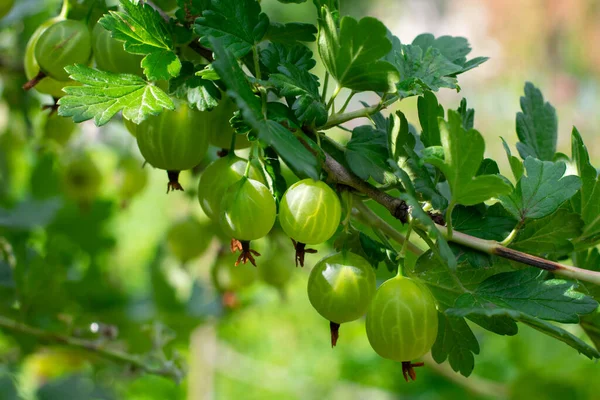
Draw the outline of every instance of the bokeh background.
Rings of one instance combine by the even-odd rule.
[[[16,207],[24,207],[19,220],[0,228],[0,240],[36,254],[23,278],[35,283],[28,289],[35,295],[27,311],[27,322],[51,330],[66,331],[110,342],[129,351],[181,357],[190,371],[180,385],[62,347],[41,345],[30,338],[0,334],[0,399],[295,399],[473,399],[496,398],[525,399],[599,399],[600,367],[562,344],[521,325],[517,337],[500,337],[473,327],[482,348],[473,374],[468,380],[428,358],[415,383],[405,384],[398,364],[380,358],[370,349],[361,320],[342,326],[340,344],[333,350],[329,347],[328,323],[311,308],[306,295],[306,281],[312,264],[332,248],[328,245],[319,246],[319,254],[309,257],[305,269],[294,268],[291,244],[279,233],[259,245],[265,253],[260,261],[274,273],[291,278],[279,288],[267,284],[249,265],[230,270],[231,257],[221,256],[222,241],[200,209],[195,194],[199,171],[183,173],[182,182],[187,191],[165,195],[165,172],[145,168],[148,182],[143,191],[132,199],[124,199],[120,191],[124,172],[123,159],[142,161],[134,141],[118,120],[99,130],[88,122],[77,128],[65,145],[48,133],[47,111],[40,110],[51,98],[19,90],[24,81],[22,61],[25,44],[36,26],[57,13],[60,3],[52,0],[18,0],[14,11],[0,22],[0,219]],[[467,37],[473,46],[472,56],[490,56],[491,60],[460,78],[461,93],[444,90],[438,96],[445,108],[456,108],[463,96],[476,111],[475,126],[486,136],[487,156],[497,159],[504,174],[511,177],[499,137],[504,137],[515,152],[515,117],[526,80],[535,83],[559,114],[559,150],[570,155],[570,132],[574,124],[579,129],[597,166],[600,159],[600,141],[596,139],[600,120],[600,0],[342,0],[342,13],[359,18],[366,15],[378,17],[406,44],[421,32]],[[102,176],[101,194],[85,208],[66,197],[60,183],[61,168],[75,154],[87,153],[98,165]],[[193,218],[202,223],[204,236],[191,243],[206,243],[207,251],[182,265],[166,242],[169,229],[176,221]],[[312,3],[283,5],[274,0],[261,1],[272,20],[314,22],[317,14]],[[0,277],[1,315],[10,315],[15,309],[4,294],[16,285],[4,249]],[[398,106],[416,123],[416,99],[407,99]],[[360,107],[359,101],[375,102],[375,97],[368,94],[352,99],[349,109]],[[93,327],[108,326],[109,335],[99,336]],[[382,280],[390,276],[384,265],[379,267],[378,277]],[[343,141],[346,133],[339,131],[336,138]],[[577,327],[571,332],[586,337]],[[211,149],[208,163],[218,149]],[[165,337],[172,339],[162,350]]]

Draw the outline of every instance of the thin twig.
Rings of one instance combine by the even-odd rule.
[[[0,316],[0,328],[10,331],[36,337],[42,342],[60,344],[94,353],[106,359],[122,364],[132,366],[134,369],[143,371],[149,374],[157,375],[173,379],[179,383],[183,377],[183,372],[176,365],[166,364],[158,366],[150,365],[147,360],[143,360],[140,356],[131,354],[116,350],[106,348],[104,343],[97,341],[92,341],[45,331],[16,321],[6,317]]]

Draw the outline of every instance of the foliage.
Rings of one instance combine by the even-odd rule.
[[[248,261],[293,269],[294,250],[272,218],[286,189],[301,178],[325,182],[340,196],[343,212],[337,234],[329,242],[345,256],[348,251],[362,256],[361,268],[374,268],[380,280],[390,278],[390,270],[429,287],[437,305],[437,338],[430,351],[434,361],[467,377],[478,370],[477,357],[486,357],[481,331],[509,337],[534,330],[558,348],[563,343],[592,360],[600,358],[599,286],[600,192],[598,173],[577,128],[571,133],[572,159],[557,152],[558,128],[556,111],[532,83],[526,83],[516,122],[518,159],[502,139],[514,180],[501,175],[497,161],[485,157],[486,144],[466,99],[445,110],[435,93],[443,88],[459,91],[459,76],[486,62],[487,57],[466,58],[472,50],[466,38],[422,34],[406,45],[374,17],[353,18],[342,14],[339,2],[315,0],[309,4],[317,22],[275,23],[257,0],[179,0],[175,3],[122,0],[117,7],[99,7],[91,0],[65,0],[61,17],[103,25],[128,53],[142,56],[143,76],[109,72],[84,64],[64,65],[72,83],[50,108],[77,123],[92,120],[99,129],[91,144],[82,137],[63,146],[33,135],[32,119],[49,119],[34,94],[19,92],[7,78],[3,98],[10,106],[11,123],[0,136],[0,330],[0,354],[14,357],[7,367],[14,374],[18,364],[42,353],[39,343],[75,349],[60,361],[76,367],[44,385],[42,367],[36,363],[31,398],[64,398],[66,392],[82,398],[113,398],[108,385],[89,385],[90,370],[129,368],[143,375],[137,383],[114,390],[134,396],[139,386],[148,385],[164,398],[183,398],[185,389],[151,375],[184,380],[187,337],[219,320],[227,337],[228,323],[242,317],[238,310],[259,310],[266,288],[252,285],[257,275],[250,265],[230,266]],[[139,124],[168,110],[187,106],[204,117],[191,135],[230,134],[231,148],[219,150],[219,156],[235,155],[237,140],[247,139],[245,174],[225,192],[221,215],[202,215],[193,190],[159,197],[156,184],[136,190],[135,199],[118,197],[125,192],[121,159],[143,161],[135,148],[136,139],[124,133],[119,114],[134,137]],[[86,183],[86,169],[67,180],[65,166],[84,153],[94,174],[103,175],[92,196],[74,196]],[[168,252],[162,244],[175,215],[202,220],[193,230],[202,240],[171,235]],[[408,113],[383,111],[414,95],[419,126],[409,123]],[[378,102],[347,112],[351,98],[361,92],[374,92]],[[260,185],[260,201],[232,190],[245,182]],[[325,283],[352,293],[352,279],[341,273]],[[197,179],[217,152],[213,149],[183,180]],[[284,294],[290,273],[286,271],[282,280],[263,278]],[[333,127],[350,132],[344,144],[331,134]],[[217,113],[216,108],[232,98],[236,110]],[[297,256],[315,252],[294,241]],[[344,123],[367,117],[367,123],[349,129]],[[243,252],[239,258],[224,255],[230,246]],[[372,349],[361,348],[360,360],[374,356]],[[174,145],[167,150],[178,159],[184,153]],[[371,296],[366,296],[356,308],[366,311]],[[155,133],[169,138],[169,127],[161,126]],[[319,221],[300,225],[311,231],[319,228]],[[313,287],[310,294],[320,298],[326,289]],[[198,246],[204,251],[176,251],[184,246]],[[336,112],[337,96],[350,96]],[[171,180],[180,171],[165,166]],[[21,105],[12,107],[12,96],[20,96]],[[157,141],[156,151],[163,154],[165,142]],[[0,387],[7,385],[0,370]],[[309,254],[307,265],[317,261]],[[251,172],[259,179],[246,180]]]

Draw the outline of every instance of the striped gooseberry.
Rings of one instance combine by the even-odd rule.
[[[50,77],[59,81],[69,81],[69,73],[65,71],[64,67],[74,64],[86,64],[89,60],[92,52],[91,45],[91,36],[89,31],[87,25],[80,21],[70,20],[61,20],[52,24],[40,34],[34,48],[34,55],[40,69],[37,75],[24,85],[24,89],[28,90],[36,86],[40,81],[46,77]]]
[[[58,21],[59,21],[58,17],[47,21],[38,26],[30,38],[25,49],[24,66],[26,78],[31,81],[40,73],[40,68],[34,54],[36,45],[41,34],[52,25]],[[43,77],[35,86],[35,90],[43,94],[48,94],[55,98],[59,98],[65,94],[62,90],[65,86],[75,85],[79,85],[79,83],[73,80],[61,81],[48,77]]]
[[[167,193],[171,190],[183,190],[178,180],[180,171],[191,169],[198,165],[204,157],[208,147],[207,132],[197,129],[202,123],[205,113],[194,110],[183,104],[178,106],[176,110],[163,110],[158,116],[151,116],[138,125],[135,131],[138,146],[142,155],[149,164],[156,168],[166,170],[169,178]]]
[[[262,238],[270,232],[276,220],[276,203],[269,189],[261,182],[243,176],[240,180],[228,188],[223,197],[220,207],[220,225],[226,235],[233,238],[231,248],[233,252],[240,250],[241,254],[236,263],[251,261],[253,265],[256,265],[253,255],[261,255],[257,252],[250,249],[250,241]]]
[[[336,345],[338,337],[338,332],[340,324],[358,319],[365,314],[376,289],[376,277],[372,267],[367,260],[351,252],[343,251],[325,257],[318,262],[311,271],[308,282],[307,290],[310,303],[321,316],[330,321],[331,339],[332,346]]]
[[[106,30],[99,22],[95,26],[92,32],[92,47],[96,66],[101,70],[116,73],[127,73],[141,76],[143,72],[141,65],[142,56],[129,53],[124,50],[123,43],[117,40],[112,37],[110,31]]]
[[[294,242],[296,250],[296,264],[304,265],[304,252],[312,252],[304,248],[306,244],[311,245],[325,242],[332,237],[340,223],[341,207],[337,194],[323,182],[310,179],[304,179],[294,184],[287,189],[282,198],[279,210],[279,221],[283,230]]]
[[[230,186],[239,181],[243,177],[248,161],[231,153],[226,156],[216,160],[208,166],[202,174],[199,182],[198,191],[198,200],[203,210],[209,218],[218,221],[220,213],[221,202],[225,193]],[[260,182],[263,182],[260,172],[251,165],[249,173],[249,177]]]
[[[422,363],[413,364],[412,361],[421,357],[431,349],[437,337],[438,325],[438,319],[435,300],[429,289],[423,284],[415,280],[399,275],[382,283],[378,289],[368,309],[366,320],[366,332],[372,348],[382,357],[402,363],[404,377],[408,382],[408,377],[415,380],[414,366],[422,366]]]

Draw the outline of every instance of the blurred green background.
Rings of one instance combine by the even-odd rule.
[[[474,373],[468,380],[428,358],[415,383],[405,384],[398,364],[380,358],[370,349],[361,319],[343,326],[337,348],[330,349],[328,325],[311,307],[306,296],[306,282],[311,266],[332,248],[320,245],[319,254],[309,256],[305,269],[295,268],[291,243],[279,233],[257,245],[263,252],[258,271],[247,265],[230,269],[232,257],[223,254],[223,241],[199,208],[195,193],[200,170],[217,155],[214,147],[198,171],[184,172],[181,179],[186,191],[165,195],[165,172],[141,167],[143,162],[134,140],[117,120],[100,129],[87,122],[73,129],[63,121],[53,121],[41,107],[52,102],[50,97],[20,90],[25,80],[22,63],[25,45],[37,25],[59,12],[60,3],[52,0],[19,0],[12,12],[0,22],[0,314],[46,329],[110,343],[131,353],[147,354],[149,363],[168,357],[182,358],[189,374],[179,385],[168,379],[149,375],[64,347],[43,345],[29,337],[0,334],[0,399],[376,399],[472,399],[495,398],[526,399],[600,399],[600,367],[564,345],[521,325],[517,337],[498,337],[473,326],[481,346]],[[600,142],[595,138],[600,120],[600,2],[596,0],[378,0],[374,1],[342,0],[342,14],[379,17],[405,44],[422,32],[468,37],[475,56],[491,56],[491,60],[461,78],[462,92],[441,91],[440,102],[447,108],[456,108],[463,96],[476,111],[475,127],[487,137],[487,156],[497,159],[505,175],[510,176],[499,136],[512,145],[516,142],[515,117],[525,81],[534,82],[559,112],[559,150],[570,155],[569,132],[576,124],[596,162],[599,158]],[[100,194],[87,202],[76,201],[64,190],[64,168],[82,154],[95,162],[102,176]],[[173,223],[192,218],[202,225],[202,236],[184,240],[183,246],[207,247],[203,254],[183,264],[166,238]],[[261,1],[273,21],[315,22],[316,12],[312,3],[283,5],[274,0]],[[124,187],[128,175],[141,173],[148,180],[140,194],[130,197]],[[416,99],[407,99],[398,106],[416,121]],[[360,107],[359,101],[376,102],[375,96],[367,94],[353,98],[349,110]],[[289,278],[284,285],[268,285],[263,276]],[[381,281],[390,275],[383,264],[377,272]],[[15,304],[15,289],[26,301]],[[346,132],[338,131],[337,138],[343,140]],[[575,327],[571,333],[585,336]]]

